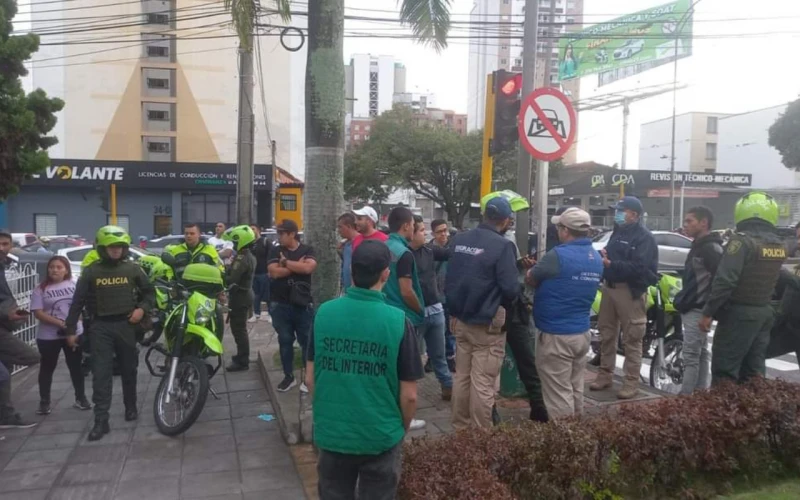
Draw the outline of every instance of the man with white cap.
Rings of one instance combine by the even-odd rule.
[[[354,239],[352,243],[352,250],[354,253],[360,243],[367,240],[377,240],[385,243],[388,239],[388,235],[378,230],[377,226],[379,218],[375,210],[369,206],[366,206],[353,212],[356,216],[356,223],[359,234]]]
[[[583,410],[583,393],[586,358],[590,345],[589,320],[591,308],[603,274],[603,258],[593,248],[589,236],[590,214],[576,207],[572,207],[550,219],[557,230],[559,245],[550,250],[527,274],[528,283],[536,289],[534,301],[533,316],[538,332],[536,338],[536,365],[542,384],[542,393],[549,417],[554,418],[581,414]]]

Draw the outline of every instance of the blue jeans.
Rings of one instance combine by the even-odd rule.
[[[450,316],[446,304],[444,308],[445,324],[445,353],[447,359],[455,359],[456,344],[456,340],[454,335],[450,329]]]
[[[427,352],[437,378],[442,387],[451,388],[453,383],[452,376],[448,368],[445,353],[445,316],[443,311],[442,312],[425,317],[423,324],[419,325],[416,330],[418,340],[424,340],[427,347]]]
[[[281,363],[285,375],[293,377],[294,369],[293,365],[294,355],[294,344],[295,338],[302,349],[304,363],[307,358],[307,345],[313,318],[311,306],[302,307],[284,303],[270,302],[270,310],[273,326],[278,335]]]
[[[268,276],[265,274],[255,274],[253,278],[253,283],[252,287],[254,292],[253,314],[257,316],[261,314],[261,305],[263,301],[269,303],[269,295],[270,289]]]
[[[684,374],[681,395],[689,395],[698,390],[703,390],[709,388],[710,368],[710,353],[708,349],[708,334],[701,331],[698,324],[703,315],[701,310],[695,309],[682,315],[682,323],[684,339],[683,347]]]

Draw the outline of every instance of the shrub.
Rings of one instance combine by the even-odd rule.
[[[725,385],[688,397],[671,398],[652,403],[623,406],[618,412],[580,419],[564,419],[547,424],[527,423],[517,427],[503,426],[490,430],[472,429],[436,439],[418,439],[406,445],[399,497],[405,500],[470,499],[493,500],[518,499],[570,499],[615,500],[619,498],[710,498],[727,489],[731,481],[743,479],[757,482],[800,472],[800,386],[786,382],[759,379],[743,386]]]

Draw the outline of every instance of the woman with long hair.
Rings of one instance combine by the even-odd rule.
[[[63,330],[75,291],[75,284],[73,280],[69,261],[64,256],[54,256],[48,261],[46,277],[34,291],[31,298],[31,310],[39,321],[37,344],[41,357],[39,376],[40,405],[37,415],[48,415],[51,411],[51,389],[53,374],[56,368],[60,352],[63,350],[75,393],[75,409],[88,410],[92,408],[85,395],[84,377],[81,368],[82,354],[77,337],[82,334],[82,325],[78,323],[77,334],[73,336],[63,336]]]

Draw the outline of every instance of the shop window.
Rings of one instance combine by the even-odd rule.
[[[115,225],[122,228],[130,234],[130,221],[128,215],[117,215],[117,223],[113,225]],[[107,218],[106,223],[110,225],[112,224],[111,219],[111,215],[107,213]]]
[[[213,231],[217,222],[222,222],[229,226],[230,221],[235,220],[236,201],[234,194],[223,194],[211,193],[209,194],[184,194],[182,197],[182,219],[184,223],[190,222],[198,224],[202,232]]]
[[[279,199],[280,203],[280,211],[297,211],[297,196],[294,194],[281,194]]]
[[[34,214],[34,232],[39,236],[52,236],[57,234],[57,214]]]

